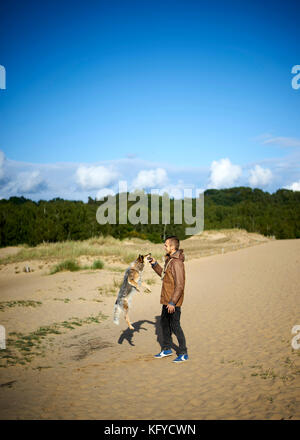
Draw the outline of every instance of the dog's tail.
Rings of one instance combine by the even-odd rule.
[[[121,311],[122,310],[119,304],[116,302],[114,306],[114,313],[113,322],[117,325],[119,325],[119,319]]]

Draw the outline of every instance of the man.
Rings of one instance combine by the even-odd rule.
[[[161,319],[161,324],[163,336],[163,342],[162,351],[154,357],[161,358],[174,354],[171,349],[172,341],[171,336],[173,331],[177,338],[179,345],[178,357],[172,362],[181,363],[188,360],[185,336],[180,324],[181,308],[183,302],[184,294],[185,280],[184,257],[183,250],[179,248],[179,239],[175,236],[166,238],[164,246],[166,252],[164,268],[162,268],[154,258],[150,258],[149,261],[153,269],[162,278],[162,285],[160,303],[162,304]]]

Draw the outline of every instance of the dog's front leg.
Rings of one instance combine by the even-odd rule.
[[[138,292],[140,292],[139,286],[137,280],[138,282],[138,275],[137,271],[135,271],[131,270],[128,277],[128,282],[131,286],[135,287]]]
[[[144,289],[150,293],[152,292],[150,291],[152,291],[150,287],[147,283],[143,282],[141,284]]]
[[[135,287],[138,292],[140,292],[140,290],[138,284],[135,282],[137,281],[131,280],[127,282],[132,286]]]

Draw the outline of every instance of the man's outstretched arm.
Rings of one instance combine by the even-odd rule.
[[[162,270],[162,268],[158,263],[157,261],[153,262],[152,261],[151,265],[153,269],[158,275],[159,276],[161,276],[163,268]]]

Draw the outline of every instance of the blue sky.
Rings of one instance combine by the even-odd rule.
[[[299,25],[299,1],[242,2],[238,1],[208,2],[194,1],[126,1],[10,1],[2,6],[0,29],[0,64],[6,68],[6,90],[0,90],[0,199],[20,194],[35,200],[57,197],[86,200],[110,190],[117,191],[119,180],[127,180],[129,188],[157,188],[170,191],[185,188],[223,188],[241,185],[256,187],[272,192],[283,187],[300,190],[300,89],[292,88],[292,67],[300,64]]]

